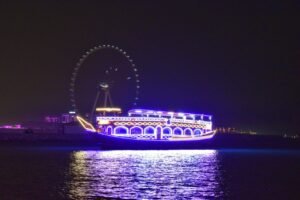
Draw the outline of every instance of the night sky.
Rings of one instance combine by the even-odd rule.
[[[14,122],[41,118],[46,115],[67,112],[71,109],[68,90],[72,71],[81,55],[90,48],[102,44],[112,44],[121,47],[131,55],[140,70],[141,84],[140,107],[144,108],[205,113],[212,114],[216,125],[256,130],[262,133],[289,134],[299,133],[300,113],[300,96],[300,3],[288,1],[261,1],[239,4],[222,1],[206,1],[211,3],[203,3],[203,1],[163,1],[101,1],[51,1],[40,3],[27,1],[23,3],[12,3],[0,3],[0,20],[1,24],[0,39],[0,90],[1,94],[0,115],[0,123]]]

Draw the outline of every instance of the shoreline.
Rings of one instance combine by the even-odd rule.
[[[111,144],[114,142],[108,143],[102,143],[101,138],[96,134],[83,133],[79,134],[47,133],[34,133],[12,132],[2,133],[0,135],[0,147],[20,147],[33,146],[42,147],[46,146],[61,147],[88,148],[95,149],[126,149],[130,150],[139,149],[205,149],[300,149],[300,139],[285,138],[281,136],[255,135],[247,135],[231,133],[229,134],[224,134],[218,133],[211,139],[205,140],[197,145],[192,145],[189,147],[182,148],[182,145],[174,146],[171,148],[164,148],[163,146],[149,147],[143,147],[143,145],[129,145],[115,146]]]

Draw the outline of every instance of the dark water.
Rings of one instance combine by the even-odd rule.
[[[15,200],[22,199],[95,199],[99,198],[142,199],[300,199],[300,151],[276,150],[193,150],[155,151],[116,151],[76,150],[69,148],[41,148],[0,148],[0,200],[11,199]]]

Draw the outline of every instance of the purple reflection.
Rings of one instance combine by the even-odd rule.
[[[220,190],[217,151],[213,150],[171,150],[167,151],[82,151],[74,152],[72,156],[72,163],[70,168],[72,178],[68,184],[70,198],[75,199],[82,199],[98,197],[106,197],[128,199],[151,199],[155,198],[162,199],[168,198],[170,199],[197,198],[208,199],[221,197],[222,193]]]

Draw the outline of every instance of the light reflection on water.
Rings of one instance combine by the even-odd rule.
[[[68,184],[70,198],[75,199],[83,199],[99,197],[107,197],[127,199],[189,199],[209,199],[221,197],[222,193],[220,183],[219,166],[217,156],[218,151],[212,150],[170,150],[168,151],[78,151],[73,153],[70,169],[71,178]]]

